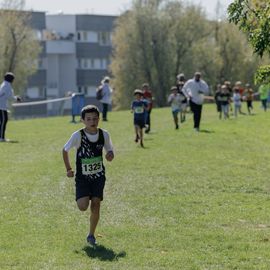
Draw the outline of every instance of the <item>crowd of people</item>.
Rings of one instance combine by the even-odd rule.
[[[195,131],[199,132],[203,105],[204,100],[215,100],[217,110],[220,119],[227,119],[231,116],[238,117],[239,114],[252,114],[253,108],[253,101],[257,96],[261,101],[262,107],[266,112],[270,91],[270,84],[262,84],[259,88],[256,94],[248,83],[243,86],[241,81],[237,81],[233,86],[230,81],[226,81],[222,84],[218,84],[214,94],[214,96],[209,96],[209,88],[206,82],[203,80],[200,72],[195,72],[194,77],[188,80],[185,79],[185,75],[182,73],[177,76],[176,85],[172,86],[167,100],[171,107],[173,122],[175,126],[175,129],[179,129],[181,123],[185,122],[187,112],[192,112],[193,116],[193,127]],[[134,114],[135,138],[135,142],[139,142],[143,148],[143,130],[146,126],[146,133],[150,132],[150,114],[153,104],[153,97],[148,84],[143,84],[142,90],[138,89],[134,90],[134,100],[131,107]],[[246,104],[247,112],[244,113],[243,104]]]
[[[223,85],[218,84],[214,97],[219,115],[219,118],[222,119],[222,118],[227,119],[230,117],[230,110],[235,118],[240,114],[252,114],[253,106],[253,101],[257,95],[261,101],[262,107],[266,112],[267,108],[267,103],[269,95],[270,89],[270,85],[266,84],[262,84],[259,88],[257,93],[254,92],[249,83],[248,83],[243,86],[241,81],[238,81],[232,86],[230,81],[225,81]],[[243,104],[246,104],[247,113],[243,112]]]

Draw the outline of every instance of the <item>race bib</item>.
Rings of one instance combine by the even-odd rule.
[[[135,107],[134,111],[136,112],[134,113],[143,113],[144,111],[144,107],[140,106],[142,107]]]
[[[102,165],[102,157],[100,156],[101,157],[86,158],[81,160],[82,164],[82,174],[85,175],[93,175],[98,173],[102,171],[103,170]]]

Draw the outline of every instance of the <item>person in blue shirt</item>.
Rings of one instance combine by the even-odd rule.
[[[131,109],[134,115],[135,138],[135,141],[136,143],[140,141],[141,148],[142,147],[144,147],[143,140],[143,129],[145,126],[145,121],[146,117],[145,116],[147,112],[149,105],[143,98],[143,91],[139,89],[135,89],[137,90],[134,90],[134,94],[135,100],[132,102]]]

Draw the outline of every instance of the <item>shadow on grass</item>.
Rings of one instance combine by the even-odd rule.
[[[200,133],[215,133],[215,131],[202,129],[201,131],[200,129]]]
[[[118,253],[114,252],[113,250],[102,245],[97,245],[96,247],[86,246],[82,249],[86,253],[88,257],[93,258],[97,258],[102,261],[118,261],[119,258],[122,258],[126,256],[126,252],[124,251],[122,251]]]
[[[18,143],[20,142],[16,140],[12,140],[8,139],[8,140],[2,142],[1,140],[1,143]]]

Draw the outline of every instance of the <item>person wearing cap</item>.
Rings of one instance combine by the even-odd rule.
[[[200,72],[196,72],[193,79],[189,79],[184,85],[183,87],[183,91],[188,98],[189,100],[191,110],[193,113],[194,129],[195,131],[199,131],[200,125],[202,108],[204,99],[204,95],[207,95],[209,92],[209,88],[207,84],[204,80],[201,79],[201,74]]]
[[[134,114],[134,119],[135,137],[135,141],[136,143],[140,141],[141,148],[142,147],[144,147],[143,140],[143,129],[145,126],[145,117],[146,113],[149,108],[149,104],[143,98],[143,91],[139,89],[135,89],[134,92],[134,96],[135,98],[132,103],[131,106],[132,113]]]
[[[1,85],[0,88],[0,142],[3,142],[8,141],[5,137],[6,126],[8,121],[8,101],[10,100],[14,100],[18,102],[22,100],[19,96],[15,96],[12,87],[12,82],[14,81],[15,77],[13,73],[9,72],[7,72],[4,76],[4,80]]]
[[[185,83],[186,79],[185,81],[185,77],[184,73],[181,73],[176,76],[177,81],[177,85],[180,81],[181,82]]]
[[[105,78],[101,81],[102,93],[102,97],[100,101],[102,104],[102,119],[103,121],[107,121],[107,115],[109,107],[112,103],[112,96],[113,90],[110,86],[110,78],[108,77],[103,77]]]

